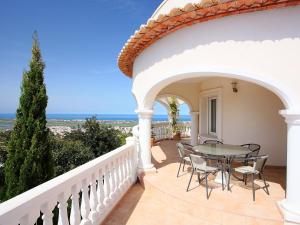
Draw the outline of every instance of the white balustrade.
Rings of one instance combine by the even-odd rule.
[[[96,179],[95,174],[92,174],[92,177],[90,185],[90,203],[91,211],[89,215],[89,219],[90,219],[93,225],[98,225],[100,224],[97,224],[99,215],[96,208],[97,208],[98,202],[96,188],[96,183],[97,183]]]
[[[81,207],[81,213],[82,219],[80,225],[91,225],[91,222],[89,218],[90,208],[88,193],[88,186],[87,181],[85,178],[82,182],[82,186]]]
[[[157,123],[153,123],[152,126],[152,132],[154,135],[156,140],[171,139],[172,139],[173,135],[172,128],[169,122],[159,122]],[[181,134],[181,137],[190,137],[191,133],[191,126],[190,122],[179,122],[178,124],[178,128]]]
[[[79,195],[77,186],[75,183],[71,189],[72,196],[71,197],[72,203],[71,207],[70,220],[70,225],[79,225],[81,220],[81,218],[79,206]]]
[[[49,209],[49,204],[47,203],[45,204],[41,207],[41,211],[43,214],[42,219],[43,221],[43,225],[52,225],[53,223],[53,214],[50,208]]]
[[[119,160],[120,174],[120,178],[119,189],[122,190],[123,190],[124,182],[123,183],[124,179],[124,173],[123,160],[123,156],[120,156]]]
[[[99,213],[99,219],[101,220],[103,218],[104,210],[105,210],[104,203],[104,178],[103,169],[100,169],[99,172],[99,176],[97,182],[97,197],[98,201],[97,210]]]
[[[58,209],[58,225],[99,225],[111,211],[112,209],[136,180],[137,162],[136,154],[135,138],[128,139],[127,143],[123,146],[55,178],[32,189],[9,200],[0,204],[0,225],[32,225],[36,223],[40,216],[42,216],[43,225],[53,225],[54,210],[57,205]],[[68,216],[68,203],[71,209],[70,216]],[[78,202],[81,198],[81,203]]]
[[[65,197],[64,193],[61,193],[58,198],[59,204],[58,203],[59,212],[58,225],[68,225],[69,223],[68,219],[67,206],[68,208],[67,199]]]

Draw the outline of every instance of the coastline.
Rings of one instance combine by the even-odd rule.
[[[138,124],[138,116],[135,114],[47,114],[47,126],[52,130],[63,130],[76,129],[81,127],[84,123],[87,118],[92,118],[94,115],[99,123],[111,126],[117,129],[128,130],[134,126]],[[15,114],[0,114],[0,131],[11,130],[13,127],[15,120]],[[153,122],[164,122],[168,121],[168,115],[153,115]],[[183,122],[187,122],[191,120],[189,115],[182,115],[179,120]]]

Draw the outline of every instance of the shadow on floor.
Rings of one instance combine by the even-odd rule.
[[[152,147],[152,161],[155,167],[158,169],[168,165],[172,163],[178,163],[180,159],[178,154],[176,145],[177,141],[169,140],[164,140],[156,142],[155,146]],[[286,167],[266,166],[265,171],[265,176],[268,182],[276,183],[280,185],[285,191],[286,189]],[[155,155],[159,155],[159,157],[155,158],[153,152],[155,152]]]
[[[116,206],[110,215],[106,218],[102,224],[105,225],[126,225],[129,219],[136,207],[142,196],[144,192],[144,190],[141,185],[137,183],[129,189],[129,190],[124,196],[121,200]],[[123,206],[126,205],[126,207]]]
[[[152,162],[154,165],[156,169],[158,169],[168,165],[172,163],[178,163],[179,161],[179,157],[176,145],[177,142],[176,141],[168,140],[163,140],[155,143],[155,146],[152,147],[152,152],[155,151],[156,151],[160,157],[159,161],[157,158],[153,157],[153,152],[152,155]]]

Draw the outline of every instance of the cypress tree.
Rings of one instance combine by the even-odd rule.
[[[5,164],[5,198],[9,199],[46,181],[53,177],[53,163],[49,135],[49,131],[46,125],[46,110],[48,99],[44,82],[44,71],[45,65],[42,59],[38,39],[36,31],[33,36],[32,57],[29,71],[25,71],[23,74],[23,79],[21,89],[21,94],[18,108],[16,114],[16,122],[9,143],[9,147],[8,158]]]

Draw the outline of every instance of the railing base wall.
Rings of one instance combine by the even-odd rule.
[[[138,180],[137,178],[136,181],[129,186],[129,188],[116,198],[113,204],[109,206],[105,212],[101,215],[101,219],[99,221],[98,225],[100,225],[106,222],[109,217],[113,212],[116,208],[119,202],[123,201],[122,200],[132,187],[136,184],[137,184]]]

